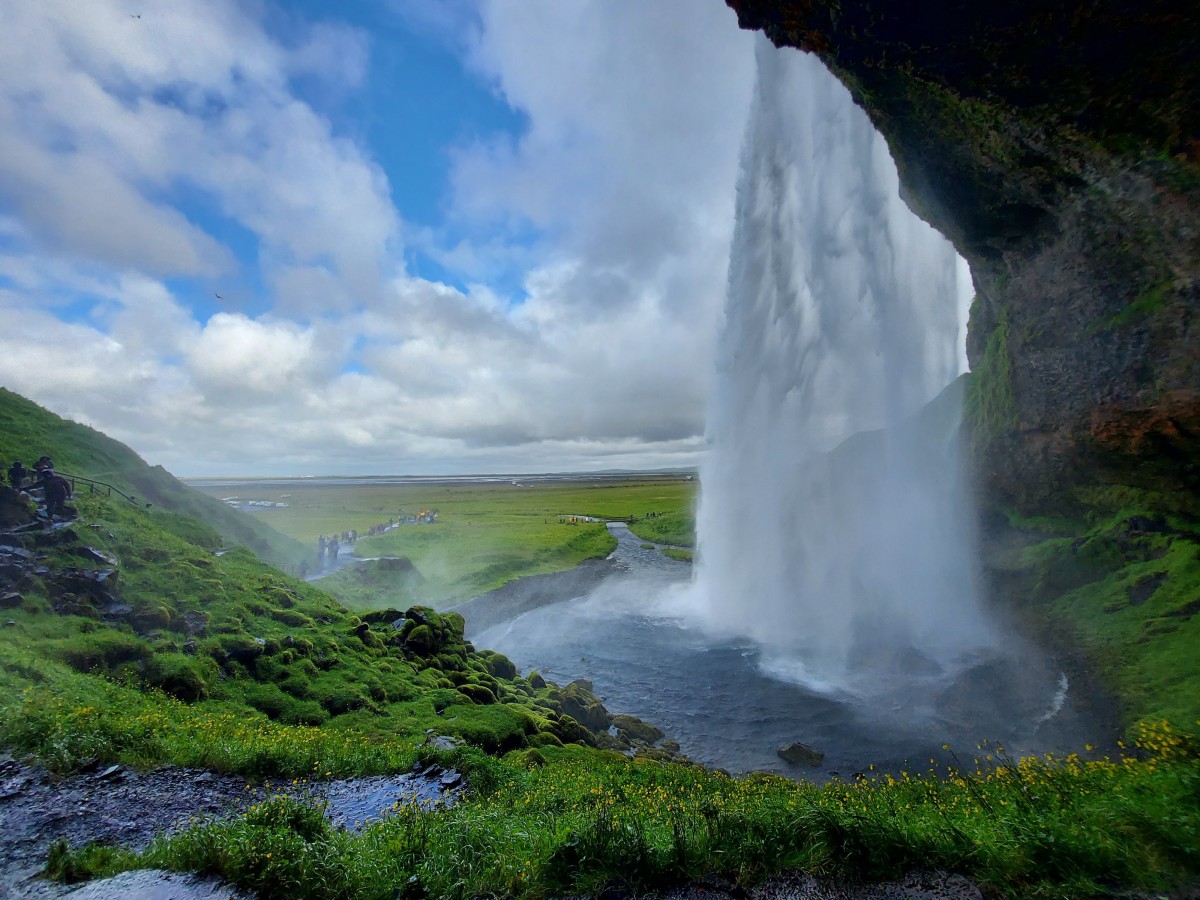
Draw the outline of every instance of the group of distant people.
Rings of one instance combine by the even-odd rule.
[[[318,540],[318,562],[323,565],[326,558],[330,561],[336,561],[342,543],[354,543],[357,539],[357,530],[347,530],[340,533],[335,533],[329,536],[321,535]]]
[[[21,460],[14,460],[7,473],[10,487],[18,491],[26,492],[41,491],[47,513],[51,518],[65,516],[65,503],[73,494],[73,485],[69,480],[55,471],[53,460],[47,455],[43,455],[34,464],[32,473],[26,469]]]
[[[345,544],[352,544],[356,542],[360,532],[356,529],[348,529],[327,536],[323,535],[318,537],[316,564],[318,570],[324,570],[328,564],[336,564],[341,546]],[[367,530],[367,535],[374,536],[384,533],[398,524],[398,519],[392,518],[385,522],[370,526]],[[300,578],[307,578],[311,570],[307,560],[300,563]]]

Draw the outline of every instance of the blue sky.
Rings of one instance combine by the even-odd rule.
[[[720,1],[662,0],[649,4],[600,0],[349,0],[336,4],[315,1],[139,0],[136,19],[125,0],[45,0],[0,6],[0,27],[9,38],[0,65],[0,313],[9,325],[0,338],[0,383],[64,415],[94,425],[179,474],[407,473],[571,470],[695,464],[703,453],[705,405],[730,243],[738,155],[753,79],[753,40]]]

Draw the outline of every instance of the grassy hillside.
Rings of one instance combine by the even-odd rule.
[[[1037,627],[1065,646],[1080,649],[1118,700],[1126,723],[1167,719],[1186,731],[1200,731],[1200,537],[1200,519],[1176,497],[1114,486],[1083,490],[1073,502],[1064,502],[1064,515],[1028,518],[1011,511],[1006,524],[997,523],[987,543],[994,549],[985,563],[995,591]]]
[[[143,502],[203,521],[218,533],[227,545],[248,547],[264,559],[286,565],[298,564],[306,548],[266,525],[227,507],[215,499],[187,487],[160,466],[150,467],[128,447],[91,428],[62,418],[13,392],[0,387],[0,461],[5,472],[14,459],[21,459],[30,470],[34,461],[43,455],[51,455],[58,471],[107,483]]]

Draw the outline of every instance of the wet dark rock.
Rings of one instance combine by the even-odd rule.
[[[982,894],[976,886],[963,876],[942,872],[915,872],[894,881],[879,883],[859,883],[792,872],[776,875],[748,889],[717,877],[711,877],[673,889],[661,895],[662,900],[710,900],[714,897],[728,897],[740,900],[981,900]]]
[[[429,624],[429,619],[427,615],[427,611],[422,607],[412,607],[404,612],[404,618],[412,621],[417,625],[425,625]]]
[[[63,597],[53,605],[54,611],[60,615],[69,616],[77,616],[86,618],[99,619],[99,613],[89,600],[68,594]]]
[[[777,752],[780,757],[789,762],[816,767],[823,763],[824,753],[801,742],[793,742],[793,743],[780,747]]]
[[[14,627],[18,624],[14,621],[16,620],[9,619],[4,623],[4,627]]]
[[[231,887],[213,879],[158,870],[137,870],[90,883],[70,894],[71,900],[242,900],[248,896]]]
[[[593,743],[598,749],[611,750],[622,753],[628,752],[632,749],[632,745],[627,738],[623,737],[621,733],[614,735],[605,732],[601,732],[594,735]]]
[[[82,558],[88,562],[99,564],[114,569],[119,568],[119,562],[116,557],[102,550],[88,546],[80,546],[72,549],[73,554]]]
[[[4,562],[0,564],[0,584],[14,585],[23,580],[29,571],[27,567],[17,562]]]
[[[33,517],[32,507],[29,499],[20,492],[8,486],[0,486],[0,527],[9,530],[29,523]]]
[[[540,690],[546,687],[547,683],[543,677],[537,671],[531,671],[528,677],[529,684],[536,690]]]
[[[20,607],[24,600],[23,596],[18,592],[11,591],[0,594],[0,609],[8,609]]]
[[[1130,606],[1140,606],[1148,600],[1168,578],[1166,571],[1149,575],[1128,586],[1127,591]]]
[[[190,636],[202,634],[208,627],[210,616],[204,612],[189,610],[176,619],[172,621],[171,626],[173,630],[182,632]]]
[[[462,774],[454,770],[450,770],[442,774],[440,779],[440,783],[443,787],[448,788],[455,787],[462,783],[463,779]]]
[[[112,595],[118,579],[118,573],[116,569],[95,570],[66,567],[51,575],[47,582],[47,588],[52,598],[72,594],[116,602]]]
[[[79,536],[71,526],[71,522],[60,522],[46,525],[32,537],[34,545],[41,548],[51,548],[74,544],[79,541]]]
[[[119,765],[112,765],[99,772],[94,776],[97,780],[113,780],[122,777],[124,773],[123,767]]]

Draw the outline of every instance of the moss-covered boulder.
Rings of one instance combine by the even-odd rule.
[[[468,698],[474,703],[482,705],[493,704],[497,702],[497,698],[495,694],[485,686],[473,683],[466,683],[459,686],[457,690],[462,694]]]
[[[494,677],[510,681],[517,678],[518,673],[515,664],[505,655],[495,651],[485,650],[479,652],[478,656],[484,664],[488,672]]]
[[[562,689],[559,702],[564,715],[569,716],[585,728],[593,732],[605,732],[611,723],[611,716],[603,704],[592,691],[590,683],[582,679],[571,683]]]
[[[612,726],[617,729],[618,735],[628,742],[638,741],[647,744],[653,744],[665,737],[664,732],[652,724],[630,715],[619,714],[612,716],[611,721]]]

